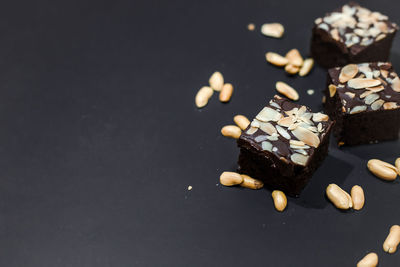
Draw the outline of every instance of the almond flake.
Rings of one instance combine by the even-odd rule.
[[[330,97],[333,97],[335,95],[336,91],[336,89],[337,89],[335,85],[331,84],[330,84],[328,88],[329,88]]]
[[[276,84],[276,90],[280,93],[284,95],[290,99],[295,101],[299,99],[299,95],[298,95],[297,91],[287,84],[283,82],[279,81]]]
[[[291,140],[289,141],[290,145],[302,146],[305,146],[305,143],[301,141],[297,140]]]
[[[300,165],[305,166],[308,160],[309,156],[307,156],[297,153],[295,153],[291,155],[291,160],[296,164]]]
[[[280,38],[283,36],[284,32],[284,28],[282,24],[278,23],[271,23],[267,24],[263,24],[261,28],[261,33],[264,35],[269,37]]]
[[[376,41],[379,41],[385,38],[387,36],[384,34],[380,34],[376,39]]]
[[[279,136],[277,133],[273,133],[272,135],[268,136],[268,140],[273,141],[277,141]]]
[[[263,141],[261,144],[262,149],[270,152],[272,151],[272,145],[271,143],[267,141]]]
[[[267,54],[266,52],[266,60],[270,63],[276,66],[285,66],[289,62],[287,58],[280,55],[276,53],[272,52],[268,52]]]
[[[366,110],[367,108],[367,106],[363,105],[361,106],[356,106],[348,113],[353,114],[354,114],[362,112]]]
[[[400,92],[400,81],[399,77],[397,77],[393,79],[392,82],[392,89],[397,92]]]
[[[354,64],[349,64],[345,66],[344,66],[341,71],[339,77],[339,79],[340,83],[344,83],[355,77],[358,72],[358,66]]]
[[[381,99],[379,100],[378,100],[371,104],[371,106],[372,110],[376,110],[380,109],[385,102],[385,101]]]
[[[371,94],[366,97],[365,98],[364,100],[365,104],[370,105],[376,100],[379,98],[379,95],[374,93],[372,94]]]
[[[368,90],[376,93],[384,90],[386,88],[382,85],[380,85],[375,87],[371,87],[365,88]]]
[[[258,128],[254,127],[250,127],[246,132],[246,134],[251,135],[255,133],[256,131],[257,133]]]
[[[294,120],[296,120],[291,116],[287,116],[289,117],[285,117],[281,119],[278,121],[278,125],[286,127],[289,127],[293,122],[294,124]]]
[[[373,87],[377,86],[381,84],[381,81],[376,79],[360,78],[356,78],[349,80],[347,83],[348,86],[355,89],[361,89],[369,87]]]
[[[290,64],[295,66],[300,67],[303,65],[303,59],[301,55],[297,49],[291,49],[285,56],[288,60]]]
[[[383,104],[383,106],[385,110],[395,109],[400,106],[396,105],[398,104],[394,102],[387,102]]]
[[[261,111],[256,117],[259,120],[264,122],[273,121],[277,121],[282,118],[282,114],[281,114],[275,110],[269,107],[264,107]]]
[[[268,139],[268,136],[266,135],[260,135],[254,138],[255,142],[259,143],[264,141]]]
[[[306,144],[317,148],[320,143],[320,141],[317,135],[311,131],[306,129],[302,127],[298,127],[292,131],[293,135],[301,141],[302,141]]]
[[[318,131],[318,132],[322,132],[323,128],[322,127],[322,123],[318,123],[317,127]]]
[[[355,97],[355,94],[350,92],[347,92],[345,93],[348,97],[353,98]]]
[[[328,121],[329,118],[328,115],[324,114],[319,112],[320,113],[314,113],[313,116],[313,121],[316,122],[324,121]]]
[[[276,128],[280,135],[284,137],[286,139],[290,140],[291,138],[287,131],[280,126],[278,125],[277,124]]]
[[[373,93],[373,91],[367,91],[363,92],[360,96],[361,99],[364,98],[369,95]]]
[[[299,76],[303,76],[302,77],[307,75],[311,70],[314,64],[314,60],[311,58],[306,58],[308,59],[304,60],[303,66],[301,68],[299,72]]]
[[[266,123],[262,122],[261,124],[260,122],[260,126],[259,128],[263,131],[270,135],[274,134],[278,133],[277,132],[274,126],[270,123]]]
[[[260,127],[260,122],[258,120],[254,119],[251,123],[251,125],[250,123],[251,127],[258,128]]]
[[[388,77],[389,72],[387,70],[381,69],[380,71],[383,77],[386,78]]]
[[[335,28],[336,29],[332,29],[330,32],[331,35],[334,40],[338,41],[340,40],[339,31]]]

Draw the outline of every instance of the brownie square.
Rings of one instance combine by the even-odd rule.
[[[284,191],[288,196],[298,196],[309,180],[312,175],[322,162],[328,153],[329,137],[333,123],[326,114],[318,113],[312,113],[310,109],[305,106],[296,104],[287,99],[276,96],[261,110],[248,127],[243,132],[237,142],[240,149],[240,153],[238,163],[238,171],[249,175],[255,178],[262,180],[267,187]]]
[[[311,49],[311,53],[316,62],[322,66],[328,68],[339,66],[343,66],[350,63],[356,63],[386,61],[389,59],[390,52],[393,39],[398,29],[397,25],[389,21],[388,17],[378,12],[373,12],[353,2],[351,2],[333,12],[325,14],[325,17],[316,19],[312,32]]]
[[[350,64],[343,67],[337,67],[328,70],[327,87],[325,94],[325,111],[336,123],[334,129],[334,134],[338,141],[339,145],[354,145],[370,143],[387,140],[397,139],[400,127],[400,81],[391,64],[386,62],[379,62],[377,63]]]

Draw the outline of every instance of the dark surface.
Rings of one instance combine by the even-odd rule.
[[[400,223],[400,182],[386,183],[372,176],[366,168],[366,161],[372,157],[392,162],[399,156],[400,141],[340,149],[332,147],[329,155],[299,199],[290,198],[287,210],[281,214],[274,210],[269,191],[221,187],[218,182],[221,171],[235,169],[238,152],[235,141],[220,136],[220,127],[231,122],[234,114],[241,113],[250,117],[274,95],[274,85],[277,80],[287,81],[299,90],[301,102],[316,111],[321,108],[320,101],[325,83],[326,73],[318,67],[307,78],[287,77],[283,70],[267,64],[264,55],[268,50],[284,53],[294,47],[307,55],[313,19],[345,2],[291,1],[280,0],[248,2],[184,1],[91,1],[68,1],[57,3],[53,1],[19,1],[4,3],[0,11],[1,47],[0,140],[1,166],[0,201],[0,266],[74,266],[354,266],[368,251],[376,251],[380,258],[380,266],[399,266],[400,252],[390,255],[383,253],[382,246],[391,225]],[[205,84],[214,70],[220,70],[236,88],[230,104],[220,104],[215,94],[207,107],[199,112],[194,105],[195,92]],[[358,212],[339,212],[324,197],[325,186],[334,181],[348,191],[355,184],[360,184],[366,192],[366,207]],[[258,30],[261,23],[279,21],[285,25],[286,33],[282,41],[261,36]],[[390,16],[395,23],[400,5],[397,1],[370,1],[362,4]],[[400,42],[396,38],[391,55],[395,68],[400,69]],[[257,24],[257,31],[249,32],[245,26],[250,22]],[[305,93],[308,88],[316,89],[316,94],[310,96]]]

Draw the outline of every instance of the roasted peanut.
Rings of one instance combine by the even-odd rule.
[[[284,66],[289,62],[287,58],[280,55],[276,53],[272,52],[267,52],[266,55],[266,60],[270,63],[276,66],[280,66],[280,67]]]
[[[195,103],[198,108],[202,108],[202,107],[206,106],[209,100],[213,94],[213,90],[209,87],[207,86],[205,86],[201,88],[196,95],[195,99]]]
[[[311,58],[306,58],[308,59],[304,60],[303,66],[301,67],[299,72],[299,76],[303,76],[302,77],[307,75],[311,70],[314,64],[314,60]]]
[[[280,93],[284,95],[288,98],[292,100],[297,101],[299,98],[299,96],[296,90],[287,84],[281,81],[277,81],[279,82],[276,82],[276,90]]]
[[[360,186],[356,185],[352,187],[351,192],[351,196],[353,204],[353,209],[358,210],[362,209],[364,205],[365,201],[364,191],[363,190]]]
[[[259,189],[263,187],[263,182],[257,179],[255,179],[247,175],[243,174],[240,176],[243,178],[243,182],[239,185],[246,188],[255,189]]]
[[[398,225],[393,225],[390,229],[389,235],[387,237],[383,244],[383,250],[388,253],[392,254],[395,253],[400,242],[400,226]]]
[[[398,175],[400,175],[400,157],[398,158],[397,158],[395,162],[395,167],[396,165]]]
[[[233,93],[233,88],[232,84],[228,83],[227,83],[225,84],[224,84],[221,91],[220,90],[219,100],[222,102],[229,102]]]
[[[397,171],[398,171],[396,167],[386,162],[376,159],[372,159],[368,161],[367,166],[370,171],[376,176],[384,180],[388,181],[392,181],[396,179],[397,175]]]
[[[238,139],[240,137],[241,133],[241,129],[238,127],[234,125],[226,125],[228,126],[224,126],[221,130],[222,135],[236,139]]]
[[[243,179],[241,175],[237,173],[233,172],[229,172],[225,171],[220,176],[220,183],[223,185],[228,186],[232,186],[241,184],[243,181]]]
[[[251,122],[247,119],[248,118],[242,115],[236,115],[234,118],[234,122],[243,130],[245,130],[248,126],[250,123]]]
[[[287,200],[286,196],[283,192],[278,190],[274,190],[272,193],[272,197],[274,202],[274,205],[276,210],[281,212],[286,208],[287,204]]]
[[[339,187],[338,185],[334,184],[330,184],[326,189],[326,194],[329,200],[339,209],[348,209],[352,207],[352,200],[349,194]]]
[[[209,83],[210,87],[216,91],[221,91],[223,87],[224,83],[224,79],[222,74],[220,72],[216,71],[211,76],[209,80]]]
[[[284,33],[284,28],[282,24],[278,23],[270,23],[268,24],[263,24],[261,27],[261,33],[266,36],[277,38],[281,38]]]
[[[376,267],[378,264],[378,255],[376,253],[372,252],[368,254],[362,259],[357,263],[357,267]]]

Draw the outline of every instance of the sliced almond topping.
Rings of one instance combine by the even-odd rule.
[[[365,88],[368,90],[372,91],[376,93],[384,90],[386,88],[382,85],[380,85],[378,86]]]
[[[337,89],[335,85],[331,84],[330,84],[328,88],[329,88],[330,97],[333,97],[335,94]]]
[[[387,84],[387,82],[379,77],[376,79],[380,80],[382,84],[386,86]]]
[[[369,87],[373,87],[377,86],[381,84],[381,81],[376,79],[360,78],[356,78],[352,79],[347,82],[348,86],[353,88],[356,89],[361,89]]]
[[[289,117],[285,117],[281,119],[278,121],[278,125],[284,126],[285,127],[289,127],[293,122],[294,124],[295,118],[291,116],[287,116]]]
[[[298,127],[292,131],[293,135],[301,141],[302,141],[306,144],[317,148],[320,143],[320,141],[317,135],[311,131],[306,129],[302,127]]]
[[[313,116],[313,121],[316,122],[324,121],[328,121],[329,117],[328,115],[321,113],[314,113]]]
[[[342,83],[344,83],[355,77],[358,72],[358,66],[354,64],[349,64],[345,66],[344,66],[341,71],[339,77],[339,81]]]
[[[278,23],[271,23],[267,24],[263,24],[261,28],[261,33],[266,36],[277,38],[281,38],[283,36],[284,32],[284,28],[282,24]]]
[[[271,143],[267,141],[265,141],[261,143],[262,149],[270,152],[272,151],[272,147],[273,147]]]
[[[317,127],[318,131],[318,132],[322,132],[323,128],[322,127],[322,123],[318,123]]]
[[[362,112],[366,110],[367,108],[367,106],[363,105],[361,106],[355,106],[350,112],[350,114],[354,114]]]
[[[305,166],[308,160],[309,156],[307,156],[297,153],[295,153],[291,155],[291,160],[296,164],[300,165]]]
[[[379,100],[378,100],[371,104],[372,111],[373,110],[377,110],[382,107],[382,106],[385,102],[385,101],[381,99]]]
[[[299,75],[302,76],[302,77],[307,75],[311,70],[314,64],[314,60],[311,58],[306,58],[308,59],[304,60],[303,66],[301,68],[299,72]]]
[[[383,106],[385,110],[395,109],[400,106],[396,105],[398,104],[394,102],[387,102],[383,104]]]
[[[330,33],[333,39],[337,41],[338,41],[340,40],[339,31],[335,28],[331,30]]]
[[[285,69],[285,71],[289,74],[293,75],[299,72],[300,68],[300,67],[290,64],[287,64],[284,69]]]
[[[258,128],[254,127],[250,127],[249,130],[246,131],[246,134],[251,135],[255,133],[256,131],[257,133]]]
[[[399,77],[397,77],[393,79],[392,82],[392,89],[397,92],[400,92],[400,81]]]
[[[276,84],[276,90],[280,93],[284,95],[290,99],[295,101],[299,99],[299,95],[298,95],[297,91],[287,84],[283,82],[279,81]]]
[[[373,93],[373,91],[366,91],[364,92],[360,95],[361,100],[363,98],[364,98]]]
[[[350,92],[347,92],[345,93],[348,97],[353,98],[355,97],[355,94]]]
[[[373,102],[379,98],[379,95],[374,93],[372,94],[371,94],[366,97],[365,98],[364,100],[365,104],[369,105],[373,103]]]
[[[285,129],[278,125],[277,124],[276,128],[279,134],[285,138],[286,139],[290,140],[291,138],[291,137]]]
[[[301,141],[297,140],[290,140],[290,145],[303,146],[305,146],[305,143]]]
[[[266,60],[270,63],[276,66],[285,66],[289,62],[287,58],[280,55],[276,53],[272,52],[268,52],[267,54],[266,52]]]
[[[274,126],[270,123],[261,123],[259,128],[263,131],[270,135],[276,134],[277,132],[277,131]]]
[[[269,107],[264,107],[262,111],[255,117],[259,120],[264,122],[273,121],[277,121],[283,117],[284,116],[277,111]]]
[[[386,78],[388,77],[389,72],[387,70],[381,69],[380,71],[383,77]]]
[[[300,53],[297,49],[291,49],[286,55],[285,57],[288,59],[290,64],[295,66],[300,67],[303,65],[303,59]]]

